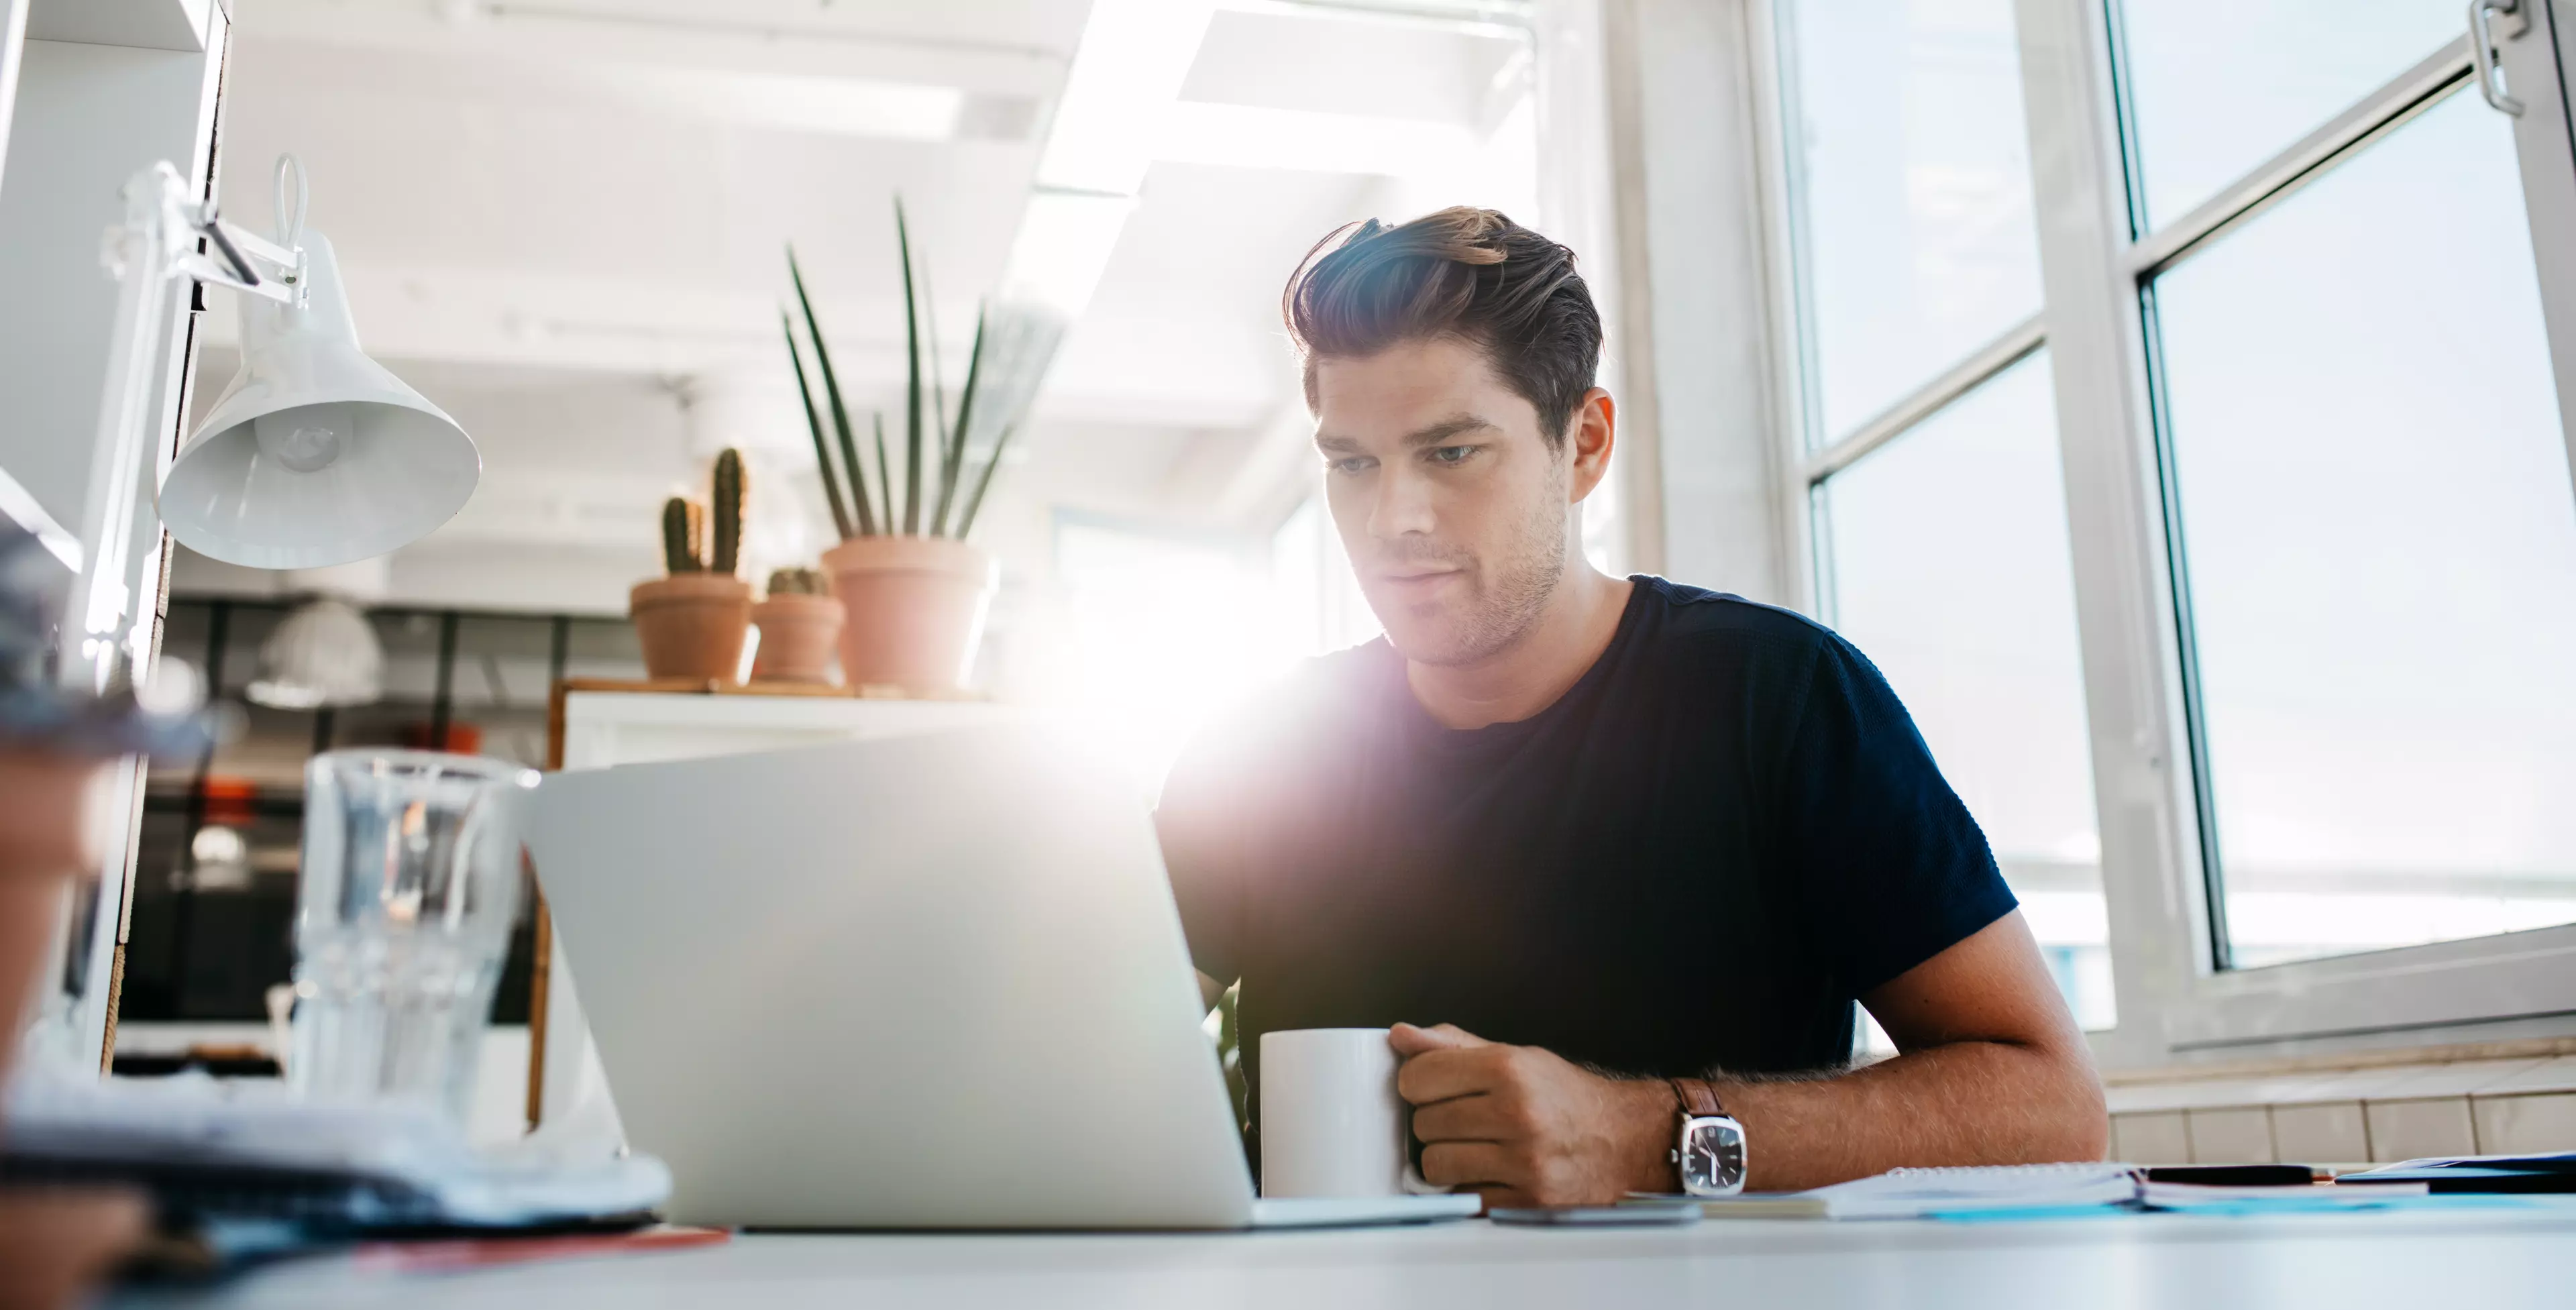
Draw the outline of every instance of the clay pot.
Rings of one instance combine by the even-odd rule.
[[[648,677],[735,682],[749,628],[752,590],[749,582],[727,574],[691,573],[644,581],[631,588],[629,609],[637,630]]]
[[[18,1048],[18,1032],[31,1016],[34,993],[46,981],[41,966],[62,923],[59,917],[65,885],[75,877],[96,877],[99,858],[97,839],[102,817],[109,761],[29,749],[0,749],[0,1076],[5,1074]]]
[[[823,553],[820,564],[834,577],[834,592],[848,611],[840,639],[844,679],[852,688],[883,687],[926,698],[958,693],[970,669],[998,575],[991,555],[956,540],[911,536],[854,537]]]
[[[846,613],[842,602],[831,596],[786,593],[773,594],[752,608],[752,619],[760,634],[751,677],[754,682],[828,683],[838,658],[838,641]]]

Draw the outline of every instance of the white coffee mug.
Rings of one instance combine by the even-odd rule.
[[[1383,1028],[1277,1030],[1261,1036],[1259,1123],[1263,1171],[1262,1192],[1267,1197],[1377,1197],[1446,1190],[1427,1185],[1411,1166],[1408,1152],[1410,1108],[1396,1091],[1397,1060]]]

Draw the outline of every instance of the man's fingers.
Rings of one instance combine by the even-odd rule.
[[[1498,1054],[1511,1048],[1489,1046],[1463,1049],[1436,1049],[1408,1057],[1397,1071],[1397,1089],[1400,1096],[1413,1105],[1424,1105],[1456,1097],[1491,1092],[1498,1085],[1503,1066]]]
[[[1519,1127],[1501,1099],[1492,1095],[1470,1095],[1434,1102],[1414,1111],[1412,1121],[1414,1135],[1426,1143],[1445,1141],[1479,1141],[1496,1142],[1513,1140],[1520,1135]]]
[[[1426,1028],[1399,1022],[1390,1029],[1389,1043],[1400,1057],[1409,1057],[1434,1050],[1461,1049],[1488,1045],[1485,1040],[1449,1024],[1441,1024]]]
[[[1518,1188],[1521,1184],[1520,1171],[1505,1148],[1491,1142],[1442,1142],[1425,1146],[1420,1172],[1429,1184],[1446,1187],[1495,1187]]]

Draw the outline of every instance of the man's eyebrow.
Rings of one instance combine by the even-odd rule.
[[[1496,425],[1481,417],[1470,414],[1462,414],[1408,434],[1402,441],[1408,447],[1419,448],[1439,445],[1454,437],[1475,431],[1496,430]]]
[[[1462,414],[1407,434],[1401,443],[1410,448],[1421,448],[1439,445],[1457,436],[1472,432],[1498,430],[1497,425],[1479,416]],[[1363,450],[1361,443],[1349,438],[1318,432],[1313,441],[1319,449],[1328,453],[1357,453]]]

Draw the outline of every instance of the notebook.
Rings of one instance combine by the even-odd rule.
[[[2063,1163],[2035,1165],[1897,1169],[1880,1175],[1802,1192],[1756,1194],[1703,1199],[1704,1214],[1714,1218],[1896,1219],[1945,1214],[2123,1204],[2137,1200],[2141,1187],[2135,1167],[2116,1163]]]

